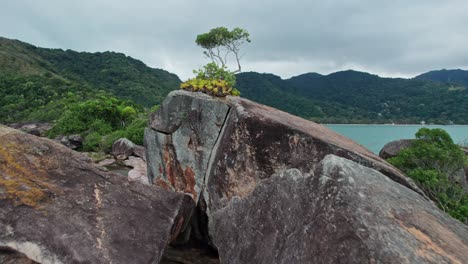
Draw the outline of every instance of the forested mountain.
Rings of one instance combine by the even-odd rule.
[[[334,123],[418,123],[423,120],[429,123],[446,124],[452,122],[459,124],[468,124],[468,89],[453,82],[447,84],[444,80],[462,82],[465,70],[428,72],[413,79],[384,78],[366,73],[353,71],[346,71],[325,75],[314,73],[308,73],[285,80],[272,74],[263,74],[251,72],[237,74],[237,88],[242,92],[241,96],[275,107],[299,116],[321,122]],[[160,103],[169,91],[179,88],[180,80],[176,75],[163,70],[150,68],[140,61],[119,53],[112,52],[92,53],[67,50],[39,48],[29,44],[0,37],[0,123],[7,123],[23,121],[46,121],[57,120],[71,105],[101,96],[113,97],[130,101],[127,105],[135,104],[144,107],[150,107]],[[421,80],[425,78],[433,81]]]
[[[244,97],[250,98],[295,114],[321,122],[344,123],[392,123],[418,123],[422,121],[446,124],[452,122],[462,124],[468,124],[468,89],[461,87],[455,88],[451,85],[416,79],[384,78],[366,73],[354,71],[344,71],[325,75],[314,73],[308,73],[285,80],[273,75],[254,73],[242,73],[237,75],[239,89]],[[314,108],[306,107],[313,104]]]
[[[29,44],[0,37],[0,122],[14,122],[26,120],[52,120],[58,117],[66,105],[105,94],[125,100],[129,100],[146,107],[150,107],[160,103],[170,90],[178,89],[180,81],[176,75],[163,70],[150,68],[140,61],[119,53],[112,52],[92,53],[67,50],[39,48]]]
[[[468,71],[463,70],[459,69],[450,70],[442,69],[443,70],[432,71],[416,76],[415,79],[426,80],[450,84],[454,84],[453,85],[455,89],[457,85],[465,86],[463,87],[468,87]]]

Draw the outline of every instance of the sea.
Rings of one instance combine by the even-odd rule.
[[[468,125],[397,125],[353,124],[324,124],[329,128],[357,142],[377,154],[385,144],[391,141],[401,139],[411,139],[415,138],[415,134],[420,128],[425,127],[432,129],[435,128],[439,128],[443,129],[449,133],[455,143],[466,145],[468,144]]]

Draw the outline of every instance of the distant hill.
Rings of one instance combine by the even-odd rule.
[[[0,37],[0,74],[7,74],[21,76],[39,75],[53,77],[74,82],[85,84],[97,89],[109,92],[123,99],[129,99],[145,106],[150,106],[160,103],[170,90],[178,89],[180,80],[177,76],[164,70],[151,68],[147,66],[142,62],[120,53],[112,52],[101,52],[91,53],[68,50],[40,48],[23,42]]]
[[[49,121],[57,118],[66,107],[74,102],[82,101],[103,94],[126,100],[130,100],[144,107],[150,107],[161,103],[167,94],[172,90],[179,88],[180,80],[176,75],[163,70],[150,68],[140,61],[127,56],[121,53],[107,52],[88,53],[69,50],[39,48],[23,42],[0,37],[0,122],[14,122],[30,120],[38,121],[42,120]]]
[[[308,73],[285,80],[271,74],[243,73],[237,75],[239,89],[243,96],[316,121],[331,123],[417,123],[421,121],[446,124],[452,122],[462,124],[468,124],[468,89],[453,89],[454,86],[417,79],[385,78],[367,73],[348,70],[325,75],[314,73]]]
[[[415,79],[426,80],[427,80],[444,83],[457,85],[461,85],[465,87],[468,87],[468,71],[459,69],[455,69],[451,70],[441,69],[443,70],[432,71],[416,76]]]
[[[179,88],[180,80],[176,75],[163,70],[150,68],[140,61],[120,53],[110,52],[91,53],[68,50],[40,48],[23,42],[0,37],[0,123],[27,121],[47,121],[56,120],[70,105],[103,95],[131,101],[143,107],[151,107],[162,102],[169,91]],[[447,124],[453,122],[459,124],[468,124],[468,89],[458,84],[442,82],[435,77],[437,72],[426,73],[413,79],[383,78],[368,73],[353,71],[344,71],[325,75],[314,73],[307,73],[285,80],[272,74],[263,74],[251,72],[237,74],[237,86],[244,97],[275,107],[299,116],[320,122],[333,123],[417,123],[424,120],[428,123]],[[463,72],[456,71],[457,82],[461,83]],[[425,79],[431,77],[431,82]]]

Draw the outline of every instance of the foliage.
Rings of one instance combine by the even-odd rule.
[[[19,78],[34,79],[34,83],[38,85],[48,85],[48,90],[76,87],[74,88],[85,87],[95,92],[102,91],[106,94],[111,94],[119,99],[130,100],[146,107],[150,107],[161,102],[171,90],[177,89],[180,83],[179,77],[164,70],[150,68],[140,61],[127,56],[121,53],[111,52],[94,53],[82,52],[77,52],[70,50],[39,48],[29,44],[0,37],[0,75],[7,75],[11,78]]]
[[[99,150],[103,147],[101,145],[102,135],[97,132],[92,132],[86,136],[83,143],[83,150],[86,151],[94,151]]]
[[[409,148],[404,149],[395,157],[388,159],[389,162],[400,169],[413,179],[429,197],[437,203],[440,208],[452,216],[468,225],[468,195],[463,189],[459,182],[464,178],[463,168],[464,164],[464,152],[453,142],[448,133],[441,129],[435,129],[421,128],[416,134],[416,139]],[[461,171],[463,175],[457,175]]]
[[[124,101],[111,97],[100,96],[101,97],[72,105],[58,120],[55,126],[49,133],[50,138],[59,135],[80,134],[85,138],[83,146],[83,150],[88,151],[110,151],[114,141],[124,136],[137,144],[143,144],[143,135],[147,120],[147,113],[143,109],[128,101]]]
[[[416,79],[427,80],[438,82],[451,84],[457,86],[468,87],[468,71],[459,69],[453,70],[447,70],[443,69],[443,70],[432,71],[424,73],[415,77]]]
[[[236,79],[234,74],[224,68],[219,67],[214,63],[208,63],[208,64],[203,67],[204,68],[197,70],[193,70],[196,75],[196,79],[201,80],[212,80],[210,81],[222,80],[230,87],[234,87]]]
[[[56,77],[50,77],[34,75],[28,76],[23,76],[8,74],[0,74],[0,123],[8,123],[26,121],[50,121],[58,118],[65,109],[70,105],[102,93],[95,91],[88,86],[70,82]]]
[[[236,87],[242,91],[243,97],[254,100],[308,119],[325,123],[418,123],[424,120],[426,123],[447,124],[468,124],[468,88],[463,90],[452,90],[451,86],[422,80],[394,78],[384,78],[366,73],[351,71],[344,71],[331,74],[326,76],[314,73],[309,73],[284,80],[277,76],[270,74],[261,74],[252,72],[240,73],[236,75]]]
[[[223,97],[229,95],[237,96],[241,94],[239,91],[231,86],[227,81],[220,79],[206,79],[197,78],[191,79],[181,84],[181,89],[189,90],[193,92],[201,92],[209,94],[214,96]]]
[[[75,104],[68,109],[58,120],[55,126],[50,132],[51,137],[59,134],[66,135],[74,133],[81,133],[93,128],[97,131],[104,129],[103,126],[111,127],[113,129],[118,129],[125,126],[125,123],[132,120],[136,114],[135,105],[127,101],[122,101],[112,97],[101,96],[99,98]]]
[[[204,53],[207,57],[211,59],[213,63],[217,65],[219,68],[223,69],[227,67],[227,61],[228,55],[232,53],[236,60],[238,68],[235,72],[241,72],[240,57],[240,48],[243,44],[247,42],[251,42],[249,33],[245,29],[237,28],[237,27],[230,31],[225,27],[218,27],[211,29],[208,33],[204,33],[197,36],[196,41],[197,45],[198,45],[205,49]]]
[[[223,68],[218,67],[215,63],[209,63],[202,68],[198,70],[194,70],[194,73],[197,74],[196,78],[188,80],[180,85],[181,89],[189,90],[195,92],[201,92],[209,94],[214,96],[223,97],[228,95],[239,96],[240,92],[234,87],[235,83],[235,75],[231,72]]]
[[[239,96],[240,92],[234,87],[236,80],[234,73],[241,71],[240,58],[240,47],[246,42],[250,42],[249,34],[246,30],[239,28],[235,28],[231,31],[224,27],[212,28],[208,33],[198,35],[195,43],[205,49],[204,54],[213,61],[205,65],[202,69],[194,70],[196,77],[185,82],[180,85],[181,89],[189,90],[195,92],[203,92],[214,96],[223,97],[227,95]],[[232,72],[227,69],[227,60],[229,54],[233,54],[236,60],[238,68],[236,71]]]

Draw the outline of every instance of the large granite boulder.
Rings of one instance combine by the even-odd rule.
[[[185,228],[192,213],[194,203],[188,195],[166,191],[158,187],[130,182],[125,178],[115,174],[102,171],[91,163],[90,159],[50,140],[36,137],[0,125],[0,259],[15,261],[34,261],[40,263],[158,263],[167,244],[178,236]]]
[[[335,154],[374,168],[396,181],[422,194],[418,187],[408,178],[395,168],[362,146],[343,136],[320,125],[263,105],[238,97],[215,98],[205,94],[178,90],[170,93],[159,110],[151,115],[150,126],[145,132],[145,145],[147,149],[148,174],[151,182],[168,189],[190,193],[196,201],[204,188],[217,188],[208,192],[222,195],[211,200],[213,204],[237,194],[237,190],[244,193],[252,190],[257,181],[268,177],[276,172],[289,168],[296,168],[304,172],[313,171],[318,163],[328,154]],[[222,174],[224,177],[210,177],[214,174]]]
[[[151,115],[150,123],[151,127],[145,130],[145,146],[147,150],[148,176],[151,182],[171,190],[182,191],[191,195],[196,202],[202,190],[206,171],[212,150],[217,140],[229,110],[229,106],[224,102],[205,94],[198,93],[195,97],[190,92],[176,91],[167,97],[159,111]]]
[[[134,143],[128,139],[126,138],[120,138],[113,143],[112,150],[111,152],[114,157],[119,160],[124,160],[128,158],[132,155],[139,157],[146,161],[146,153],[145,148]]]
[[[222,263],[468,263],[468,228],[456,220],[452,219],[412,190],[403,187],[377,171],[349,160],[328,154],[318,165],[313,173],[303,173],[296,169],[288,169],[259,182],[247,197],[234,197],[229,204],[213,213],[210,225],[210,232],[219,251]]]
[[[149,181],[154,184],[173,191],[187,193],[197,202],[197,209],[192,224],[192,235],[218,248],[222,263],[331,263],[336,262],[393,263],[417,261],[431,263],[465,262],[466,258],[463,254],[467,249],[468,229],[442,212],[429,201],[413,181],[382,159],[355,142],[320,125],[238,97],[214,98],[205,94],[174,90],[168,96],[160,109],[151,116],[150,127],[145,130]]]
[[[401,139],[399,140],[395,140],[388,143],[384,145],[384,146],[379,153],[379,156],[384,159],[388,159],[396,156],[402,150],[411,146],[412,142],[414,142],[414,139]]]

